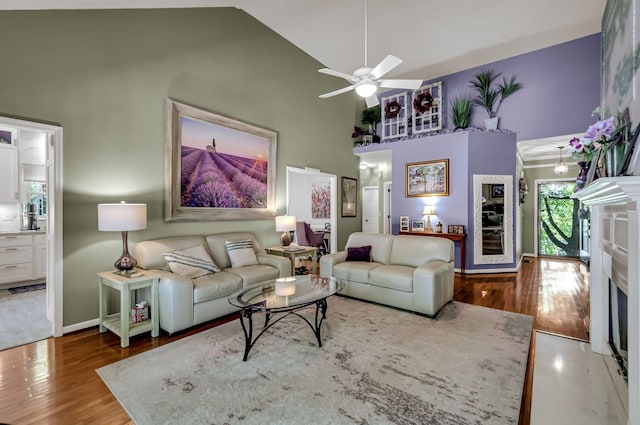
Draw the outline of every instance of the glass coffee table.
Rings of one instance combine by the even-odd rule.
[[[320,331],[322,323],[326,317],[327,305],[326,298],[341,291],[344,286],[336,282],[335,278],[315,275],[303,275],[294,277],[281,278],[256,284],[238,291],[228,297],[228,303],[241,308],[240,319],[245,338],[245,348],[243,361],[247,360],[249,352],[259,338],[271,327],[286,317],[294,315],[304,320],[312,329],[321,348],[322,344]],[[265,312],[265,324],[254,339],[253,335],[253,313]],[[305,317],[299,314],[298,310],[316,304],[315,320],[313,324]],[[274,314],[283,314],[275,320],[271,320]]]

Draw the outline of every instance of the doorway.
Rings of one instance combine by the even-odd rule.
[[[4,117],[0,117],[0,126],[15,129],[17,135],[16,144],[20,143],[21,138],[27,140],[35,136],[42,139],[43,151],[42,167],[35,167],[27,161],[19,162],[17,168],[19,175],[20,199],[16,199],[16,208],[20,208],[21,203],[32,203],[40,213],[46,212],[46,218],[37,221],[37,227],[41,227],[44,232],[34,236],[34,261],[35,273],[44,275],[46,283],[45,290],[46,317],[51,324],[51,333],[54,337],[63,335],[62,272],[62,143],[63,128],[58,126]],[[13,226],[17,232],[23,227],[17,221]],[[33,140],[31,145],[25,141],[28,149],[33,148]],[[28,156],[27,151],[20,154]],[[44,260],[41,264],[38,259]]]
[[[286,186],[287,200],[287,214],[295,216],[297,221],[307,221],[315,231],[325,231],[325,237],[328,241],[329,252],[336,252],[337,242],[337,179],[336,175],[324,173],[316,169],[306,168],[299,168],[287,166]],[[318,193],[326,193],[329,192],[329,207],[314,204],[318,198],[326,198],[326,196],[317,196]]]
[[[366,186],[362,188],[362,208],[363,212],[362,217],[362,231],[369,233],[380,233],[379,222],[379,188],[376,186]]]
[[[588,215],[582,207],[580,201],[570,197],[575,193],[576,183],[570,180],[549,180],[545,181],[536,181],[536,249],[537,255],[542,256],[577,258],[582,257],[588,250],[588,236],[585,243],[585,235],[588,235],[589,222]]]

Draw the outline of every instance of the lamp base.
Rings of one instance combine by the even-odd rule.
[[[283,232],[280,239],[282,247],[283,246],[289,246],[291,243],[292,242],[291,237],[288,231],[287,232]]]
[[[120,272],[123,276],[133,273],[133,271],[137,265],[137,261],[129,254],[128,249],[128,242],[127,244],[128,236],[128,232],[124,231],[122,232],[123,248],[123,252],[119,259],[114,263],[115,266]]]

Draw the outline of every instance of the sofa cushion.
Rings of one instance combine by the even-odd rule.
[[[188,236],[186,237],[175,237],[143,241],[136,244],[133,251],[133,257],[138,261],[138,266],[144,269],[157,269],[171,271],[163,255],[164,253],[189,248],[198,245],[204,245],[204,238],[200,236]],[[217,265],[221,266],[224,264],[214,260]]]
[[[163,256],[167,262],[172,272],[186,277],[193,278],[220,271],[220,269],[211,259],[204,245],[199,245],[182,250],[165,253]]]
[[[369,283],[369,275],[370,271],[380,266],[380,263],[372,262],[363,262],[351,261],[349,262],[339,263],[334,266],[333,272],[333,276],[338,279],[356,282],[365,283]]]
[[[347,247],[347,254],[346,261],[360,261],[371,262],[371,244],[366,246],[358,247]]]
[[[454,245],[453,241],[444,238],[424,236],[399,235],[394,238],[389,261],[389,264],[402,265],[413,267],[418,267],[430,261],[437,260],[448,262],[454,261]]]
[[[226,233],[210,235],[205,238],[213,261],[223,269],[231,267],[231,263],[228,254],[226,246],[226,241],[235,241],[250,240],[252,243],[254,252],[257,253],[262,251],[254,235],[248,232],[229,232],[231,233]]]
[[[407,292],[413,292],[413,278],[415,269],[412,267],[393,265],[383,265],[370,271],[369,276],[369,283],[372,285]]]
[[[273,267],[268,265],[252,265],[250,266],[245,266],[237,268],[230,268],[225,270],[229,272],[233,273],[241,277],[244,286],[262,282],[278,278],[280,275],[279,269]]]
[[[257,258],[253,249],[252,241],[248,240],[243,240],[241,241],[226,241],[227,252],[231,263],[231,267],[234,268],[258,264]]]
[[[350,235],[347,242],[346,247],[356,247],[368,245],[372,245],[371,253],[372,261],[379,263],[388,264],[391,247],[394,239],[394,235],[387,234],[373,233],[355,232]]]
[[[239,275],[223,271],[215,274],[210,274],[193,279],[193,299],[194,303],[203,302],[218,298],[225,297],[242,288],[242,280]]]

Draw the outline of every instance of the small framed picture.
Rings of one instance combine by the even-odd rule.
[[[492,199],[500,199],[504,198],[504,185],[502,184],[494,184],[490,185],[490,187],[491,192],[490,197]]]
[[[401,233],[403,231],[407,232],[410,230],[409,223],[409,217],[407,216],[400,216],[400,229]]]
[[[324,224],[324,229],[326,232],[330,232],[331,228],[330,222],[329,224],[328,222]]]
[[[454,230],[455,226],[451,225],[448,225],[447,229],[447,233],[455,233]]]
[[[425,226],[425,221],[423,220],[415,220],[411,221],[411,231],[414,232],[424,232]]]
[[[464,225],[458,225],[457,228],[457,232],[455,232],[459,234],[463,234],[465,233],[464,229]]]

